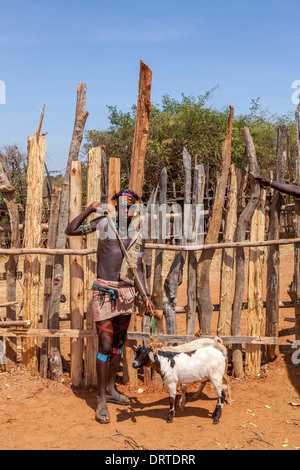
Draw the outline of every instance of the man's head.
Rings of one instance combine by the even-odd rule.
[[[116,202],[117,209],[119,216],[125,218],[123,219],[131,218],[135,215],[136,211],[136,209],[135,205],[141,198],[133,191],[129,189],[124,189],[115,194],[112,198],[113,199],[111,200]]]

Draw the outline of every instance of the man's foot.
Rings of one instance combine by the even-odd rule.
[[[102,403],[98,403],[98,404],[95,416],[96,421],[97,421],[102,424],[106,424],[110,422],[110,416],[106,403],[100,402]]]
[[[124,395],[119,393],[120,392],[115,391],[113,394],[107,397],[107,403],[112,403],[122,405],[130,405],[131,401],[130,398]]]

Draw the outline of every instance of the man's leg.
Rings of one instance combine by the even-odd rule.
[[[107,378],[109,370],[110,356],[111,349],[113,341],[113,327],[112,320],[105,320],[100,322],[96,322],[96,326],[99,340],[98,352],[96,361],[96,365],[98,384],[98,404],[96,412],[96,420],[102,423],[108,423],[110,419],[109,413],[107,408],[106,399]]]
[[[130,399],[116,390],[115,386],[117,375],[119,368],[121,356],[126,335],[130,320],[130,315],[121,315],[114,318],[112,324],[113,322],[113,341],[111,354],[110,359],[108,376],[107,385],[107,393],[109,397],[106,402],[108,402],[126,405],[130,405]]]

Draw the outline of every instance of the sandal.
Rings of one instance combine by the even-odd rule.
[[[101,409],[98,405],[95,416],[96,421],[97,421],[102,424],[108,424],[110,421],[110,417],[108,409],[106,404],[101,407]]]
[[[131,401],[130,398],[124,395],[117,392],[117,393],[108,397],[107,398],[107,403],[112,403],[122,405],[130,405]]]

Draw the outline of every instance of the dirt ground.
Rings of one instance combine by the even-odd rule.
[[[67,369],[63,384],[33,376],[21,367],[9,372],[0,373],[0,449],[7,450],[136,450],[140,449],[172,451],[187,450],[300,450],[300,365],[293,364],[291,360],[293,336],[280,337],[280,354],[273,363],[263,364],[260,375],[239,380],[230,377],[232,404],[225,403],[220,424],[213,425],[211,416],[217,401],[216,393],[210,384],[206,385],[201,399],[192,401],[193,392],[197,390],[197,384],[188,385],[188,401],[184,411],[178,410],[172,424],[166,422],[169,405],[167,388],[160,389],[153,385],[145,386],[142,381],[136,386],[122,385],[122,370],[118,379],[118,389],[132,398],[131,406],[109,405],[111,423],[104,425],[97,423],[94,418],[97,401],[97,392],[94,388],[72,387]],[[290,300],[285,290],[293,278],[293,247],[286,247],[281,250],[281,300]],[[211,274],[211,289],[213,303],[219,303],[219,256],[213,262]],[[291,328],[294,324],[288,320],[294,315],[293,309],[280,309],[280,329]],[[185,278],[178,295],[178,305],[185,305]],[[178,314],[178,330],[183,332],[185,317]],[[63,348],[65,364],[69,362],[69,351],[66,343]],[[244,324],[247,314],[245,310],[242,315]],[[212,322],[216,325],[217,311]]]

